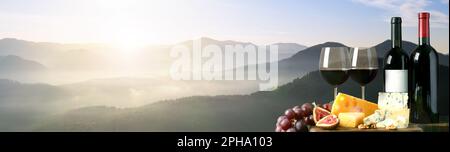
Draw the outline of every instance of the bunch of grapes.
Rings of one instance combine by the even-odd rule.
[[[278,132],[307,132],[308,130],[308,126],[314,126],[315,124],[314,120],[313,113],[314,106],[310,103],[304,103],[303,105],[294,107],[286,110],[282,116],[278,117],[276,124],[276,128],[275,131]],[[331,109],[331,105],[332,104],[329,103],[322,105],[323,108],[328,110]],[[315,106],[319,106],[321,105],[317,105]]]

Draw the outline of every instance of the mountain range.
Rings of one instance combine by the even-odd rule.
[[[46,70],[46,67],[38,62],[24,59],[18,56],[12,55],[8,55],[6,56],[0,56],[0,70],[1,74],[14,73],[27,73],[38,72]]]
[[[280,43],[281,52],[287,52],[292,56],[279,60],[279,67],[280,87],[273,91],[257,92],[258,81],[175,81],[165,78],[114,77],[110,78],[103,77],[68,83],[60,85],[51,85],[43,83],[25,83],[12,80],[0,79],[0,131],[153,131],[273,131],[274,120],[287,108],[307,102],[325,103],[332,100],[332,87],[325,83],[318,72],[318,63],[321,47],[347,46],[337,42],[327,42],[303,49],[301,45],[290,43]],[[54,78],[67,79],[71,76],[88,75],[79,71],[88,71],[97,69],[88,66],[97,62],[102,62],[102,51],[102,46],[96,45],[73,45],[66,47],[62,44],[29,42],[13,39],[1,39],[0,44],[0,54],[5,55],[0,58],[0,66],[12,71],[3,70],[5,74],[35,71],[43,73],[68,66],[67,71],[75,71],[67,75],[58,75],[48,74]],[[442,115],[448,115],[448,83],[448,59],[448,55],[439,54],[440,70],[439,101],[441,101],[439,108]],[[376,101],[377,93],[382,90],[381,74],[378,74],[375,80],[366,87],[367,98],[372,101]],[[356,96],[360,96],[359,86],[350,79],[340,87],[340,91]],[[227,41],[219,41],[207,38],[202,38],[203,44],[217,44],[222,47],[229,44],[252,44],[247,42]],[[375,46],[381,63],[381,59],[390,46],[390,41],[387,40]],[[409,53],[417,45],[404,41],[403,48]],[[156,62],[171,62],[170,58],[163,56],[154,57]],[[159,51],[167,51],[170,46],[159,46],[146,49],[155,49]],[[35,74],[22,74],[38,81],[42,79]],[[142,59],[153,54],[149,51],[144,51]],[[45,60],[33,55],[33,52],[45,57]],[[22,75],[15,75],[7,78],[15,79]],[[42,52],[50,52],[54,54],[46,56]],[[189,44],[193,41],[186,41],[179,44]]]
[[[285,109],[308,102],[314,102],[320,104],[326,103],[332,100],[332,87],[322,80],[318,71],[315,71],[280,87],[273,91],[256,92],[249,95],[205,96],[187,97],[175,100],[169,100],[134,108],[125,108],[125,109],[103,106],[96,106],[77,109],[51,118],[43,122],[36,126],[35,131],[247,131],[273,131],[275,124],[276,118],[283,113]],[[439,110],[442,116],[448,116],[448,85],[439,85]],[[376,101],[377,92],[382,90],[382,82],[381,77],[377,77],[374,81],[367,86],[367,96],[369,101]],[[355,82],[349,80],[340,87],[340,91],[359,97],[360,96],[359,87]],[[448,77],[448,67],[441,66],[440,77]]]
[[[0,56],[13,56],[45,66],[47,71],[39,73],[43,76],[35,77],[25,77],[16,71],[6,70],[2,73],[6,73],[9,75],[0,75],[0,78],[17,80],[23,82],[38,82],[54,84],[63,84],[76,83],[93,79],[117,77],[153,77],[157,76],[162,77],[168,77],[167,69],[169,69],[174,60],[170,55],[170,49],[178,45],[184,45],[192,48],[192,40],[186,41],[170,45],[158,45],[139,48],[135,51],[125,50],[108,46],[104,44],[66,44],[39,42],[32,42],[10,38],[0,39]],[[306,46],[294,43],[276,43],[279,47],[279,60],[285,59],[306,48]],[[196,40],[201,40],[203,46],[211,44],[215,44],[223,48],[227,45],[234,45],[238,44],[245,45],[257,45],[247,42],[241,42],[228,40],[222,41],[204,37]],[[11,69],[26,68],[19,63],[15,64],[4,64],[0,62],[0,67],[4,66]],[[29,65],[29,69],[34,68]],[[1,74],[3,69],[0,69]],[[77,77],[72,76],[77,74]]]
[[[287,108],[307,102],[325,103],[332,101],[332,87],[323,80],[317,70],[318,57],[322,47],[339,46],[346,46],[340,43],[329,42],[313,46],[297,53],[291,57],[280,61],[280,69],[285,69],[286,73],[280,72],[280,77],[287,73],[292,74],[285,77],[292,80],[273,91],[256,92],[246,95],[193,96],[170,100],[163,100],[159,102],[132,108],[118,108],[107,106],[92,106],[73,110],[63,114],[52,117],[36,125],[35,131],[272,131],[277,117]],[[439,111],[442,116],[448,116],[448,64],[448,55],[440,54],[439,89]],[[382,91],[382,77],[380,73],[366,88],[366,98],[370,101],[376,102],[378,92]],[[339,87],[339,91],[359,97],[360,93],[360,86],[350,79]],[[390,41],[384,41],[376,46],[380,63],[383,55],[390,46]],[[412,43],[404,41],[403,46],[408,53],[416,46]]]

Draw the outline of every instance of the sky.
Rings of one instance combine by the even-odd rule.
[[[33,41],[44,42],[75,43],[107,43],[126,46],[133,46],[163,44],[170,44],[205,36],[220,40],[232,40],[265,44],[281,42],[292,42],[309,46],[329,41],[341,42],[347,45],[357,47],[372,46],[390,38],[390,25],[389,21],[392,16],[399,16],[404,19],[403,38],[408,41],[417,42],[417,11],[428,11],[432,14],[431,25],[431,43],[440,52],[448,53],[449,47],[449,0],[244,0],[101,0],[0,0],[0,38],[15,38]]]

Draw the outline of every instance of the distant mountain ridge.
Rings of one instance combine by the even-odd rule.
[[[106,66],[116,63],[116,59],[113,57],[104,58],[100,52],[105,51],[102,45],[90,44],[87,46],[76,44],[40,43],[26,41],[14,39],[0,39],[0,55],[14,55],[41,63],[53,70],[57,69],[71,71],[92,71],[105,69]],[[307,73],[318,69],[317,63],[320,55],[321,48],[326,47],[346,47],[348,46],[337,42],[327,42],[309,47],[293,43],[273,43],[279,46],[279,81],[281,85],[290,82],[295,78],[300,77]],[[139,62],[139,67],[144,69],[163,68],[169,68],[174,59],[170,57],[168,53],[163,53],[163,55],[158,55],[154,52],[167,52],[170,47],[176,45],[183,45],[192,46],[193,39],[172,45],[156,48],[157,50],[141,52],[137,57],[136,62]],[[242,42],[230,40],[225,40],[221,41],[206,37],[201,38],[203,45],[214,44],[221,46],[238,44],[245,45],[256,45],[250,42]],[[382,58],[391,45],[390,40],[387,40],[375,46],[378,52],[378,56]],[[404,50],[409,54],[417,46],[413,43],[404,40],[403,45]],[[440,64],[448,66],[448,55],[439,54],[439,58]],[[156,61],[158,64],[151,63]]]
[[[28,116],[32,116],[33,127],[38,131],[272,131],[275,119],[288,107],[308,102],[316,101],[320,103],[331,100],[332,88],[322,80],[317,66],[321,48],[346,45],[335,42],[326,42],[302,50],[279,62],[279,77],[284,81],[277,90],[265,92],[248,91],[254,93],[239,95],[230,95],[179,97],[179,99],[163,100],[159,102],[133,108],[114,108],[109,105],[101,106],[92,106],[93,104],[81,104],[89,107],[77,109],[81,103],[108,103],[109,99],[123,100],[124,104],[130,102],[128,96],[137,97],[143,94],[148,94],[143,89],[159,91],[172,92],[176,93],[185,89],[193,89],[194,92],[221,91],[225,92],[230,89],[235,91],[246,92],[238,89],[243,88],[245,82],[201,82],[197,88],[182,87],[178,88],[165,86],[163,81],[153,82],[143,82],[136,79],[101,79],[59,86],[40,84],[31,84],[8,80],[0,80],[0,122],[6,122],[0,124],[0,130],[15,130],[17,126],[24,126],[29,127],[30,123]],[[48,103],[65,105],[67,101],[72,102],[81,99],[88,99],[80,102],[73,102],[77,104],[76,109],[62,114],[58,114],[46,121],[33,119],[44,112],[39,110],[50,107]],[[58,57],[64,57],[77,55],[86,57],[88,62],[83,62],[83,66],[89,65],[96,62],[96,56],[91,54],[91,50],[77,49],[63,51],[67,54]],[[382,87],[380,71],[375,80],[366,87],[368,100],[375,101],[377,93]],[[339,90],[355,96],[360,96],[359,87],[353,80],[349,79]],[[448,55],[439,54],[440,62],[440,78],[448,78]],[[448,101],[448,94],[440,92],[448,91],[448,79],[441,79],[439,88],[441,101]],[[376,45],[380,61],[390,46],[390,41],[385,41]],[[409,42],[403,42],[405,50],[409,53],[416,45]],[[443,113],[448,115],[448,102],[444,102],[439,108]],[[189,86],[195,82],[182,82]],[[216,85],[221,85],[220,89],[214,90]],[[101,97],[95,96],[98,92],[102,92]],[[222,41],[226,43],[235,43],[235,41]],[[79,63],[79,60],[75,60],[71,63]],[[22,117],[14,120],[13,116]],[[0,44],[0,55],[3,51]],[[21,58],[21,55],[13,58]]]
[[[255,46],[255,47],[259,45],[249,42],[243,42],[231,40],[222,40],[224,41],[214,39],[207,37],[203,37],[194,40],[190,40],[175,44],[176,45],[185,45],[189,47],[192,47],[194,41],[198,41],[202,43],[202,47],[212,44],[217,45],[223,49],[224,49],[226,45],[241,45],[245,46],[250,45]],[[295,43],[283,43],[279,42],[279,43],[268,44],[264,46],[275,45],[279,46],[278,47],[278,60],[280,60],[288,58],[297,53],[307,48],[307,46]]]
[[[18,56],[12,55],[9,55],[5,56],[0,56],[0,73],[14,73],[18,72],[20,73],[35,72],[44,70],[48,69],[45,66],[38,62],[24,59]]]
[[[76,72],[93,73],[97,74],[94,78],[109,77],[109,75],[105,75],[106,71],[110,71],[124,75],[130,73],[124,69],[134,69],[133,74],[146,76],[147,74],[168,76],[168,72],[164,69],[169,69],[175,60],[170,54],[170,50],[173,46],[180,45],[185,45],[191,48],[193,40],[186,41],[170,45],[163,45],[147,46],[131,52],[103,44],[63,44],[57,43],[35,42],[28,41],[10,38],[0,39],[0,56],[12,55],[44,64],[52,74],[47,75],[62,74],[48,78],[42,78],[31,80],[27,78],[21,79],[15,75],[11,75],[3,78],[12,79],[25,82],[37,82],[44,79],[46,83],[73,83],[80,80],[69,81],[61,79],[64,77],[70,77],[76,74],[69,74],[69,76],[63,73],[72,72]],[[279,60],[287,58],[307,47],[293,43],[278,43],[279,47]],[[203,45],[214,44],[218,45],[223,48],[226,45],[233,45],[237,44],[246,45],[256,45],[249,42],[242,42],[230,40],[216,40],[211,38],[201,37]],[[89,80],[89,76],[83,74],[82,77],[87,76],[81,80]],[[130,56],[134,57],[131,63]],[[130,63],[135,64],[131,67]]]
[[[302,104],[306,102],[314,102],[321,104],[332,100],[332,86],[323,81],[318,71],[314,71],[292,82],[282,86],[273,91],[257,92],[247,95],[205,96],[199,96],[187,97],[175,100],[164,101],[135,108],[128,108],[122,109],[105,106],[99,106],[82,108],[74,110],[42,122],[34,131],[207,131],[241,131],[246,132],[261,131],[268,132],[273,131],[277,117],[283,113],[286,108]],[[439,112],[443,115],[448,116],[448,85],[439,85]],[[381,77],[378,77],[366,87],[367,98],[371,101],[376,101],[378,91],[382,90]],[[360,96],[359,85],[350,79],[339,87],[339,91],[358,97]],[[441,66],[440,77],[448,77],[448,67]]]
[[[318,65],[321,49],[324,47],[350,47],[341,43],[335,42],[326,42],[321,44],[315,45],[301,51],[293,55],[292,57],[279,61],[279,74],[280,84],[284,84],[298,77],[301,77],[307,73],[318,70]],[[384,65],[381,59],[383,59],[387,51],[389,51],[391,47],[391,40],[386,40],[374,46],[377,50],[377,54],[380,60],[379,65],[381,67]],[[403,48],[407,54],[411,54],[411,53],[417,46],[416,44],[407,41],[403,41]],[[449,66],[449,56],[438,52],[439,61],[440,65]]]
[[[306,74],[310,72],[318,69],[318,63],[320,55],[321,49],[324,47],[346,47],[345,45],[340,43],[334,42],[326,42],[324,43],[312,46],[301,51],[293,55],[292,57],[285,59],[282,60],[278,62],[279,68],[278,66],[280,84],[284,84],[291,81],[296,78],[301,77]]]
[[[30,131],[35,123],[38,123],[45,116],[55,113],[55,110],[61,112],[66,111],[70,104],[64,101],[70,93],[58,87],[46,84],[41,84],[37,83],[33,84],[21,83],[16,81],[4,79],[0,79],[0,131]]]
[[[346,46],[340,43],[329,42],[316,45],[302,51],[287,59],[281,61],[280,65],[284,66],[285,72],[292,70],[289,76],[294,80],[284,85],[273,91],[256,92],[248,95],[202,96],[187,97],[174,100],[169,100],[134,108],[127,108],[123,109],[101,106],[81,108],[50,119],[37,126],[36,131],[251,131],[273,131],[276,118],[287,108],[307,102],[325,103],[332,100],[332,87],[323,80],[317,70],[318,57],[322,47],[339,46]],[[446,59],[448,63],[448,55],[439,54],[440,58],[445,59],[440,61],[439,74],[439,111],[441,115],[448,116],[448,66],[445,65]],[[366,98],[371,101],[376,102],[378,92],[382,91],[382,72],[378,73],[374,81],[368,84],[366,88]],[[360,86],[349,78],[343,85],[339,86],[339,91],[358,97],[360,96]],[[376,46],[380,62],[390,46],[389,41],[384,41]],[[405,49],[409,54],[415,46],[412,42],[403,43]],[[303,76],[294,77],[301,72],[300,70],[311,70]],[[305,62],[311,62],[304,67],[303,67]]]

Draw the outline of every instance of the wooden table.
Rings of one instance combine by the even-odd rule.
[[[313,127],[308,131],[313,132],[448,132],[449,130],[449,124],[447,121],[446,123],[426,124],[410,124],[408,128],[391,130],[383,129],[367,129],[349,128],[345,128],[339,127],[335,129],[331,130],[322,129],[317,127]]]

